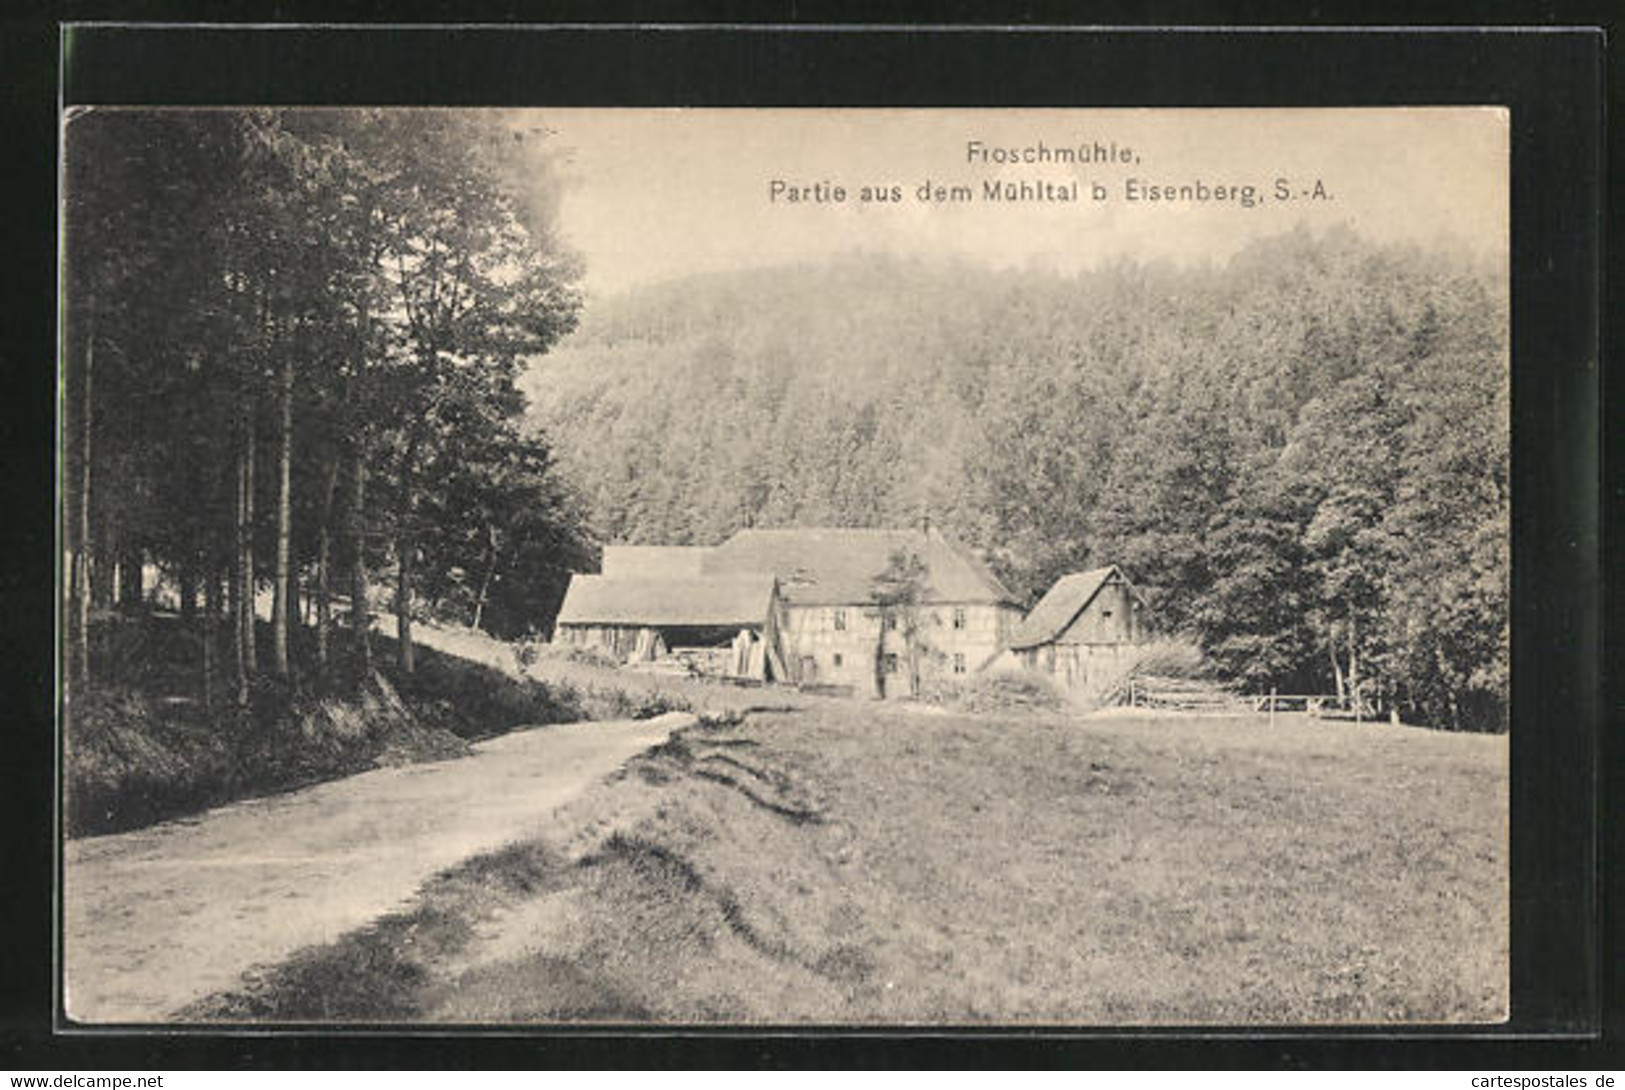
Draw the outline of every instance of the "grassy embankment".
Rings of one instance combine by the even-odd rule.
[[[1263,718],[1086,718],[1031,713],[970,715],[855,702],[811,701],[799,710],[692,728],[564,809],[552,836],[469,861],[428,884],[411,906],[331,945],[310,949],[185,1012],[198,1019],[518,1022],[1141,1023],[1491,1021],[1505,1014],[1507,990],[1506,739],[1280,717],[1272,730]]]
[[[454,757],[468,752],[468,742],[526,725],[651,716],[670,710],[727,710],[761,698],[746,691],[620,675],[563,661],[544,661],[524,676],[472,658],[419,646],[416,672],[406,677],[395,668],[396,643],[386,636],[374,635],[375,674],[364,684],[336,679],[321,685],[311,680],[311,633],[301,631],[297,660],[308,666],[293,689],[266,684],[256,691],[253,714],[239,718],[231,707],[224,677],[217,677],[214,708],[202,706],[198,647],[173,616],[112,621],[99,639],[98,688],[83,700],[64,731],[65,816],[69,835],[89,835],[130,829],[241,798],[291,789],[389,764]],[[331,672],[332,679],[355,678],[354,665],[340,658]]]

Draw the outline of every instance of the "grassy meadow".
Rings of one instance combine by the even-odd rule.
[[[563,808],[549,837],[466,863],[429,884],[411,906],[329,946],[311,949],[184,1013],[199,1020],[941,1024],[1121,1024],[1498,1022],[1507,1013],[1507,738],[1311,720],[1042,714],[972,715],[914,706],[814,699],[798,709],[705,720]]]

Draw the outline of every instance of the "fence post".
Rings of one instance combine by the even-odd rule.
[[[1269,701],[1269,726],[1273,729],[1275,725],[1276,697],[1278,687],[1272,686]]]

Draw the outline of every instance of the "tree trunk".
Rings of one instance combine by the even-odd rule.
[[[202,701],[205,711],[212,711],[214,701],[215,642],[220,606],[219,575],[211,569],[207,574],[204,593],[203,617],[201,638],[202,648]]]
[[[143,552],[138,546],[129,546],[122,550],[119,565],[118,590],[118,604],[120,611],[128,613],[140,613],[144,607],[143,564]]]
[[[242,550],[237,541],[237,534],[241,534],[242,508],[242,449],[237,450],[236,481],[232,484],[231,541],[231,558],[224,567],[224,589],[226,596],[224,617],[231,627],[231,682],[240,701],[249,695],[249,673],[242,657],[242,579],[237,577],[237,562],[242,559]]]
[[[243,610],[246,670],[251,674],[257,673],[257,584],[254,553],[256,468],[257,441],[253,409],[251,405],[246,423],[243,559],[242,569],[244,582]]]
[[[357,442],[354,454],[352,504],[349,517],[350,538],[353,550],[351,569],[351,622],[356,644],[359,678],[363,683],[372,675],[372,656],[370,640],[370,616],[365,559],[364,529],[365,525],[365,494],[367,474],[363,445]]]
[[[254,437],[251,407],[245,407],[240,422],[237,485],[235,564],[233,596],[235,631],[235,660],[237,699],[238,707],[246,707],[249,700],[249,682],[256,670],[254,636],[254,583],[252,538]]]
[[[397,624],[398,658],[399,667],[403,675],[411,675],[415,667],[415,657],[411,634],[412,582],[416,544],[416,520],[418,508],[418,497],[415,487],[414,474],[421,434],[414,431],[401,463],[400,479],[405,496],[405,511],[401,526],[397,534],[398,580],[395,601]]]
[[[289,630],[291,579],[290,563],[291,549],[291,491],[293,364],[291,355],[285,355],[281,375],[278,424],[279,444],[274,598],[272,616],[272,669],[277,678],[287,679],[290,672],[289,647]]]
[[[412,577],[415,546],[413,532],[408,528],[398,537],[397,548],[399,554],[397,587],[395,600],[397,624],[398,664],[403,675],[413,674],[415,667],[415,657],[411,633]]]
[[[198,600],[198,576],[194,563],[189,559],[184,564],[179,573],[179,601],[181,618],[185,626],[190,627],[196,621]]]
[[[885,650],[886,614],[881,610],[879,617],[879,631],[876,640],[873,666],[876,696],[882,700],[885,696]]]
[[[471,627],[475,630],[479,629],[490,586],[493,580],[500,554],[495,528],[488,526],[488,549],[489,561],[477,597],[472,617]]]
[[[1349,697],[1358,713],[1360,697],[1360,680],[1356,623],[1352,615],[1349,621],[1348,640],[1348,652],[1349,656],[1348,677]]]
[[[331,518],[340,465],[340,459],[335,455],[331,462],[326,478],[317,546],[315,603],[316,621],[316,656],[319,669],[325,673],[329,665],[329,647],[331,620],[331,594],[330,575],[331,553]]]
[[[87,689],[90,683],[89,638],[91,603],[91,558],[90,501],[92,478],[92,423],[93,415],[92,386],[94,355],[94,317],[87,322],[81,401],[82,425],[81,446],[80,489],[78,508],[78,541],[74,559],[75,571],[75,613],[76,627],[72,660],[69,671],[70,683]]]
[[[303,573],[295,558],[291,561],[289,569],[288,612],[288,642],[292,670],[297,673],[297,648],[299,631],[304,622],[304,600]]]
[[[117,546],[112,517],[104,510],[96,528],[96,543],[93,551],[94,561],[91,567],[91,589],[93,610],[97,612],[111,611],[115,603],[115,583]]]
[[[911,632],[905,634],[909,672],[910,696],[917,698],[920,693],[920,681],[919,648],[915,635]]]
[[[1334,637],[1328,644],[1328,651],[1334,674],[1337,698],[1340,707],[1345,703],[1345,687],[1344,676]]]

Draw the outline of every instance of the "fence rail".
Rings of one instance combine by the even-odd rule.
[[[1314,716],[1351,716],[1357,721],[1380,718],[1384,712],[1381,699],[1374,700],[1362,692],[1340,694],[1326,693],[1288,693],[1240,694],[1206,681],[1178,678],[1139,677],[1129,679],[1128,691],[1129,705],[1135,707],[1179,711],[1196,711],[1212,713],[1265,713],[1273,717],[1276,712],[1299,712]]]
[[[1351,715],[1358,719],[1379,717],[1384,711],[1380,700],[1374,700],[1363,693],[1350,695],[1326,694],[1286,694],[1272,691],[1268,694],[1259,694],[1252,698],[1255,709],[1259,711],[1302,711],[1311,715],[1321,715],[1335,713]]]

